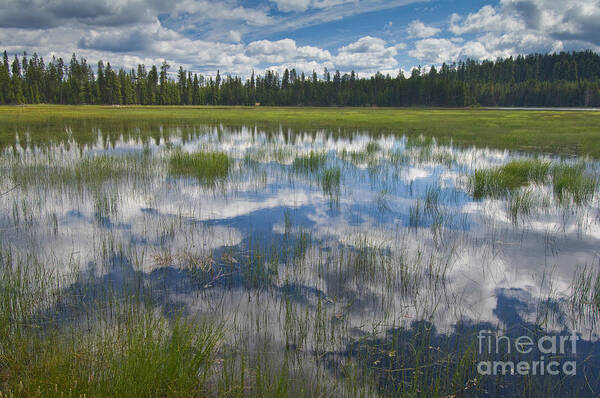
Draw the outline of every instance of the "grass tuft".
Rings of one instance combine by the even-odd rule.
[[[532,182],[543,183],[549,174],[550,168],[550,162],[535,159],[533,160],[520,160],[512,161],[502,166],[496,168],[484,170],[476,170],[470,179],[470,186],[474,199],[480,199],[486,197],[502,197],[510,192],[527,185]]]
[[[227,179],[231,166],[231,161],[226,153],[220,152],[204,152],[188,153],[177,151],[169,158],[169,170],[172,175],[180,176],[195,177],[204,185],[212,186]]]
[[[332,196],[338,195],[340,191],[341,171],[339,167],[333,167],[325,170],[323,172],[321,180],[322,187],[324,192],[329,195]]]
[[[575,204],[582,205],[591,201],[598,188],[598,177],[586,172],[584,163],[573,165],[564,163],[552,164],[546,161],[534,160],[517,160],[493,169],[477,170],[469,177],[469,188],[475,200],[487,197],[498,198],[505,198],[515,194],[518,189],[533,183],[544,184],[552,181],[555,197],[562,203],[569,202],[571,198]],[[523,207],[522,197],[515,200],[511,209]],[[531,203],[530,197],[527,202]]]
[[[588,202],[592,200],[598,186],[598,179],[594,176],[585,173],[585,168],[583,164],[573,165],[560,164],[552,168],[552,176],[554,192],[558,199],[562,202],[568,201],[571,197],[575,204],[580,205]]]
[[[294,160],[293,165],[294,169],[298,171],[314,173],[322,169],[326,165],[327,155],[324,153],[319,153],[312,151],[308,155],[302,156],[297,156]]]

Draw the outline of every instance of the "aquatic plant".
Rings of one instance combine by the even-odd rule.
[[[232,163],[228,155],[223,152],[211,152],[207,151],[201,152],[189,153],[181,151],[176,151],[169,157],[169,170],[172,175],[179,176],[184,176],[197,178],[203,185],[214,186],[217,182],[222,182],[228,177]]]
[[[571,197],[575,204],[580,205],[590,202],[593,198],[598,188],[598,177],[587,172],[584,164],[552,163],[535,159],[529,160],[514,160],[502,166],[490,169],[476,169],[469,178],[469,190],[475,199],[481,199],[486,197],[499,198],[504,198],[514,194],[518,189],[533,183],[541,184],[552,183],[554,193],[556,198],[563,203]]]
[[[324,167],[326,163],[327,157],[326,153],[321,153],[310,151],[309,155],[298,156],[294,159],[293,166],[295,170],[303,172],[308,172],[313,173],[319,171]]]
[[[340,189],[341,175],[341,171],[339,167],[333,167],[324,170],[321,177],[321,183],[323,191],[328,195],[333,196],[339,194]]]

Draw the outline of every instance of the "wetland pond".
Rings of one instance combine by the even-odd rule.
[[[26,126],[15,129],[15,142],[4,143],[0,159],[0,245],[4,288],[18,270],[36,288],[24,287],[23,295],[42,295],[17,319],[15,305],[4,299],[5,346],[20,319],[39,326],[35,338],[43,339],[46,328],[82,336],[99,334],[140,306],[168,324],[175,318],[220,325],[220,341],[203,388],[215,394],[228,395],[225,386],[242,383],[240,395],[252,395],[261,376],[271,384],[286,377],[287,389],[279,395],[374,396],[594,396],[600,392],[599,330],[600,302],[600,214],[598,194],[600,163],[593,159],[556,157],[439,143],[433,138],[370,131],[222,125],[174,125],[120,128],[89,124],[43,127],[41,134]],[[577,335],[577,350],[547,354],[536,345],[525,354],[501,340],[498,352],[494,337],[558,338]],[[484,361],[549,362],[556,359],[559,373],[526,373],[486,374],[479,365]],[[576,363],[576,373],[564,368],[564,362]]]

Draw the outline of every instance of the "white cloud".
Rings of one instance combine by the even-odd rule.
[[[272,1],[277,5],[277,8],[281,11],[285,12],[298,11],[304,11],[308,9],[311,3],[311,0],[276,0]]]
[[[228,36],[231,41],[236,42],[240,42],[242,37],[242,34],[238,31],[234,30],[230,30]]]
[[[439,64],[449,60],[455,60],[458,56],[460,52],[460,48],[455,45],[454,43],[447,39],[441,38],[428,38],[416,42],[414,50],[410,50],[408,54],[413,57],[423,61]]]
[[[138,63],[159,65],[164,59],[173,66],[173,70],[180,65],[191,71],[214,75],[218,69],[222,72],[236,74],[247,77],[254,70],[259,73],[267,69],[282,71],[287,67],[310,73],[314,70],[320,75],[325,67],[332,71],[338,69],[343,72],[354,70],[366,75],[379,71],[398,70],[398,63],[395,57],[399,48],[405,47],[403,43],[390,45],[380,38],[367,36],[340,48],[333,53],[315,46],[299,46],[290,38],[275,41],[263,40],[255,41],[245,45],[237,42],[238,32],[232,31],[228,42],[217,42],[189,38],[180,33],[164,27],[157,19],[150,23],[121,28],[117,35],[111,28],[101,27],[89,30],[73,27],[67,28],[63,27],[44,30],[32,30],[12,28],[0,28],[0,39],[9,53],[36,52],[48,60],[54,55],[69,59],[72,53],[85,57],[91,66],[101,59],[110,62],[115,67],[135,68]]]
[[[366,36],[361,38],[357,41],[341,48],[340,51],[350,53],[364,53],[377,52],[384,51],[386,42],[381,39],[369,36]]]
[[[261,40],[250,43],[247,47],[245,53],[249,56],[254,57],[262,62],[282,62],[301,59],[313,59],[319,61],[328,60],[332,57],[329,51],[323,50],[317,47],[309,46],[304,46],[298,47],[293,39],[283,39],[278,41]]]
[[[555,49],[563,49],[598,48],[600,44],[600,0],[583,0],[575,2],[560,0],[501,0],[499,7],[485,6],[474,13],[469,14],[464,18],[456,14],[451,15],[449,30],[456,35],[469,34],[475,34],[482,35],[478,38],[482,43],[484,38],[500,44],[503,49],[510,49],[512,53],[533,52],[539,51],[543,52]]]
[[[416,41],[413,49],[409,51],[410,55],[422,61],[437,63],[452,61],[466,58],[481,59],[492,59],[530,53],[542,53],[585,49],[600,50],[600,0],[585,0],[574,2],[559,0],[501,0],[498,6],[487,5],[465,16],[454,14],[450,15],[448,31],[457,36],[449,39],[426,39]]]
[[[364,36],[357,41],[346,46],[340,48],[338,54],[334,59],[335,65],[342,69],[346,69],[358,68],[373,72],[379,70],[396,68],[398,63],[396,59],[397,50],[396,46],[385,46],[388,44],[382,39],[369,36]]]
[[[295,30],[324,24],[333,21],[365,13],[390,9],[403,6],[414,3],[424,2],[429,0],[345,0],[343,1],[319,1],[311,2],[309,7],[303,12],[295,12],[278,19],[277,23],[261,29],[260,33],[264,35],[272,34],[278,32],[289,32]]]
[[[184,17],[184,23],[191,24],[210,21],[242,21],[251,25],[262,26],[268,25],[276,22],[265,10],[240,6],[230,2],[220,2],[200,0],[184,0],[175,3],[173,10],[170,14],[171,17]]]
[[[218,70],[247,77],[251,70],[261,72],[267,67],[280,69],[287,65],[306,72],[339,69],[343,72],[355,71],[367,74],[380,70],[398,70],[397,51],[405,47],[404,43],[388,43],[383,39],[367,36],[349,44],[327,49],[310,45],[299,45],[291,37],[276,41],[255,39],[246,45],[242,43],[243,38],[255,38],[279,31],[298,29],[357,14],[400,6],[420,0],[312,0],[264,2],[253,6],[244,5],[238,0],[213,1],[207,0],[176,0],[169,2],[158,0],[93,0],[80,4],[74,0],[25,0],[18,4],[12,1],[0,0],[0,40],[10,53],[36,52],[47,60],[54,54],[67,59],[74,53],[87,59],[89,64],[95,64],[99,59],[109,60],[114,67],[135,67],[137,63],[158,64],[165,60],[175,67],[180,65],[191,71],[213,74]],[[272,13],[274,8],[306,10],[305,13],[284,15]]]
[[[437,35],[441,30],[437,28],[430,26],[425,25],[424,23],[417,19],[412,21],[408,26],[407,31],[410,37],[419,38],[426,38]]]
[[[324,48],[313,45],[299,45],[292,37],[274,41],[256,39],[284,31],[288,32],[367,12],[402,6],[419,0],[277,0],[249,6],[239,0],[212,1],[206,0],[176,0],[169,2],[158,0],[93,0],[83,3],[72,0],[26,0],[19,2],[0,0],[0,41],[9,53],[37,52],[47,58],[55,53],[68,59],[73,52],[87,58],[91,65],[99,59],[110,60],[114,66],[133,67],[139,62],[158,64],[164,59],[175,66],[210,74],[218,70],[247,76],[253,68],[257,73],[267,68],[279,69],[290,66],[306,72],[339,69],[343,72],[354,70],[364,75],[380,71],[394,71],[399,69],[397,57],[407,44],[393,42],[392,21],[386,24],[381,33],[388,41],[378,37],[366,36],[341,46]],[[496,7],[488,5],[466,15],[452,14],[447,29],[454,37],[442,37],[440,28],[427,25],[417,19],[410,23],[406,31],[415,41],[408,53],[422,63],[449,62],[468,57],[478,59],[502,57],[524,53],[543,52],[589,48],[600,51],[600,2],[596,0],[583,0],[577,3],[554,0],[501,0]],[[241,39],[251,41],[247,46]],[[283,15],[274,9],[288,12]]]
[[[302,12],[308,9],[319,9],[328,8],[342,4],[349,3],[358,3],[358,0],[272,0],[273,3],[275,3],[278,9],[283,12]]]
[[[459,35],[492,31],[515,30],[524,28],[523,22],[514,17],[508,15],[504,15],[488,4],[475,13],[468,14],[465,19],[457,14],[451,14],[450,21],[449,31],[456,35]]]

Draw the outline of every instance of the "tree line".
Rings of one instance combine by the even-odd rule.
[[[414,67],[409,77],[400,72],[395,76],[379,74],[359,78],[354,71],[350,73],[331,72],[325,69],[319,76],[315,70],[309,75],[292,69],[285,69],[282,74],[268,69],[263,75],[253,74],[247,79],[229,75],[223,77],[218,71],[215,77],[208,77],[179,68],[175,76],[169,72],[170,66],[166,61],[158,66],[138,65],[137,69],[126,70],[113,68],[109,62],[98,61],[95,69],[83,58],[72,57],[69,63],[54,57],[47,63],[38,54],[15,56],[11,61],[5,50],[0,68],[0,104],[32,104],[41,103],[66,104],[218,105],[352,106],[448,106],[453,107],[476,106],[565,106],[600,107],[600,56],[591,51],[536,54],[483,61],[467,60],[425,69]]]

